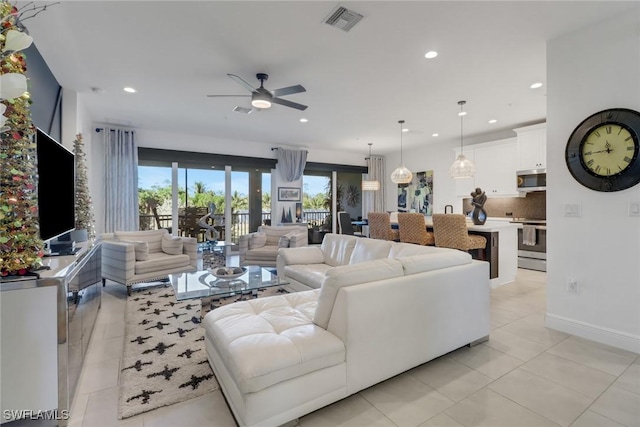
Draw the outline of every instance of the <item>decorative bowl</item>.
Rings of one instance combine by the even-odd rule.
[[[241,276],[246,273],[247,269],[246,267],[218,267],[216,268],[209,269],[210,273],[215,277],[220,280],[230,280],[235,279]]]

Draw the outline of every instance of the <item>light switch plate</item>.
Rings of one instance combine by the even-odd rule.
[[[629,216],[634,217],[640,217],[640,201],[630,201],[629,203],[628,212]]]
[[[577,203],[572,203],[570,204],[568,203],[563,205],[564,209],[564,216],[567,217],[581,217],[581,204]]]

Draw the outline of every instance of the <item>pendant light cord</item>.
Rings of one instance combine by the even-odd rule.
[[[404,166],[403,159],[403,139],[402,137],[404,120],[400,120],[399,122],[401,131],[401,136],[400,140],[401,144],[401,166]]]
[[[463,120],[464,114],[462,114],[463,112],[463,107],[466,102],[467,101],[459,101],[458,103],[460,106],[460,132],[461,150],[460,154],[463,155]]]

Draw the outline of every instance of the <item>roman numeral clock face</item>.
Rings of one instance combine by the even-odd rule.
[[[640,162],[639,155],[640,113],[626,109],[610,109],[592,115],[583,121],[573,132],[567,144],[566,153],[566,162],[569,170],[575,179],[583,185],[593,190],[606,192],[622,190],[633,186],[640,182]]]

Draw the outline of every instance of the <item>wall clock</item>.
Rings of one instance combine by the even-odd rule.
[[[640,183],[640,113],[633,110],[621,108],[614,108],[598,112],[588,117],[577,126],[570,136],[566,147],[565,158],[568,169],[574,178],[581,184],[596,191],[609,192],[624,190]]]

